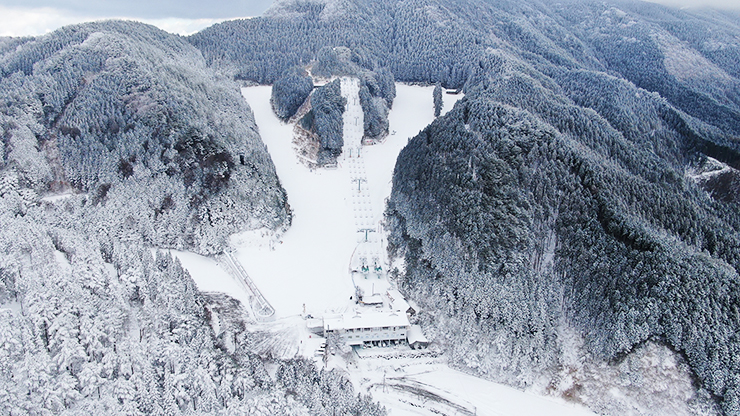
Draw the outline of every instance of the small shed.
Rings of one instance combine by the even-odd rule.
[[[319,335],[323,335],[323,333],[324,327],[323,329],[324,324],[322,319],[311,318],[307,318],[306,321],[306,326],[308,331],[314,334]]]
[[[380,294],[372,294],[374,295],[367,296],[363,296],[360,301],[361,304],[369,306],[379,306],[383,304],[383,300]]]
[[[407,338],[409,346],[413,349],[419,349],[428,348],[429,342],[424,335],[420,326],[418,325],[412,325],[408,331]]]

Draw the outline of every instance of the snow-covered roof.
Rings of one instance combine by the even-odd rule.
[[[309,318],[307,319],[306,320],[306,327],[309,329],[320,328],[324,325],[321,319],[313,318]]]
[[[375,305],[382,304],[383,300],[380,294],[374,294],[370,296],[364,296],[362,299],[362,303],[368,305]]]
[[[391,309],[395,311],[400,311],[406,313],[410,307],[409,303],[405,299],[403,295],[397,290],[393,289],[389,289],[386,294],[390,302]]]
[[[420,309],[417,303],[411,299],[408,299],[406,300],[411,308],[414,309],[415,313],[419,311]]]
[[[337,316],[324,318],[324,330],[349,329],[372,328],[378,328],[396,326],[410,326],[409,321],[405,313],[387,312],[366,312],[362,313],[358,312],[352,312]]]
[[[421,343],[430,343],[423,334],[421,327],[418,325],[412,325],[410,329],[408,330],[407,335],[407,339],[409,344],[413,344],[418,342]]]

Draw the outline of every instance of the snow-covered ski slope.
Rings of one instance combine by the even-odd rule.
[[[343,114],[343,136],[345,156],[356,156],[362,144],[362,138],[364,134],[364,116],[359,99],[359,93],[360,87],[358,78],[348,77],[344,77],[340,79],[341,91],[342,96],[347,100],[345,111]]]
[[[332,308],[343,310],[354,290],[349,274],[350,260],[360,238],[356,231],[359,220],[375,223],[381,219],[385,200],[391,190],[391,179],[397,156],[408,140],[433,121],[432,88],[397,84],[397,95],[389,117],[391,134],[382,145],[362,147],[363,172],[367,182],[361,198],[357,196],[357,183],[350,180],[361,168],[357,165],[352,170],[343,156],[336,170],[312,170],[299,163],[291,144],[292,126],[281,123],[273,114],[269,103],[271,88],[267,86],[244,88],[242,93],[252,108],[262,137],[270,152],[294,213],[293,226],[276,242],[271,233],[260,230],[233,236],[232,240],[237,256],[254,282],[282,319],[264,328],[270,335],[264,341],[282,343],[286,353],[277,355],[288,358],[296,354],[310,356],[321,341],[309,338],[303,320],[298,317],[306,303],[307,312],[319,315]],[[576,416],[593,414],[581,407],[556,399],[523,392],[450,369],[441,358],[417,358],[391,357],[368,350],[370,356],[354,359],[346,368],[359,391],[369,393],[387,407],[391,416],[408,415],[459,414],[528,416],[551,415]],[[185,252],[174,252],[191,274],[201,291],[225,292],[249,306],[249,296],[242,286],[212,259]],[[461,96],[445,95],[444,114]],[[362,200],[361,213],[355,206]],[[274,353],[275,347],[264,346]],[[369,212],[373,218],[364,218]]]
[[[391,134],[383,144],[362,147],[364,191],[360,199],[355,192],[358,184],[350,179],[359,171],[345,162],[346,155],[339,159],[339,168],[312,170],[299,163],[292,145],[293,125],[283,123],[273,115],[270,104],[271,86],[245,87],[241,92],[253,110],[261,136],[270,153],[294,214],[292,227],[278,241],[272,240],[272,233],[261,230],[246,232],[232,237],[237,257],[264,296],[276,310],[277,318],[302,313],[304,302],[308,313],[320,314],[331,309],[343,309],[354,290],[349,274],[350,260],[359,240],[357,228],[359,218],[366,224],[375,224],[382,219],[385,198],[390,195],[392,174],[398,154],[408,141],[433,120],[432,88],[398,84],[396,98],[389,116]],[[227,293],[249,306],[249,294],[214,259],[187,252],[173,251],[194,279],[201,291]],[[444,115],[462,95],[445,95]],[[349,120],[350,127],[362,134],[362,121]]]
[[[382,145],[362,147],[364,179],[361,185],[369,190],[361,203],[353,193],[357,191],[358,183],[352,181],[355,170],[350,171],[348,147],[358,146],[362,133],[361,108],[358,103],[348,102],[345,127],[350,136],[345,142],[345,152],[339,159],[337,169],[312,169],[300,164],[292,145],[292,125],[283,123],[273,114],[269,102],[271,91],[269,86],[250,87],[242,89],[243,95],[253,110],[261,136],[270,153],[294,214],[292,226],[278,241],[271,242],[269,237],[261,238],[253,232],[235,236],[232,240],[237,256],[262,293],[276,310],[278,318],[302,313],[304,303],[308,313],[319,315],[332,310],[339,311],[347,306],[350,296],[354,295],[354,287],[349,277],[350,261],[359,240],[356,218],[363,214],[363,223],[375,225],[382,219],[385,198],[390,194],[392,173],[397,156],[407,141],[433,120],[432,88],[398,85],[398,94],[389,117],[391,132],[396,131]],[[460,96],[446,95],[446,109],[449,110]],[[349,88],[358,87],[350,80],[345,82]]]

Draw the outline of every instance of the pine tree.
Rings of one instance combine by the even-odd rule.
[[[443,104],[442,95],[442,89],[440,84],[436,84],[433,90],[433,94],[434,116],[438,118],[441,113]]]

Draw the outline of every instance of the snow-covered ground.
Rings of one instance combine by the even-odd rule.
[[[320,315],[329,310],[339,311],[346,307],[350,296],[354,296],[354,286],[349,278],[350,260],[359,240],[355,221],[356,210],[372,214],[366,223],[377,224],[382,218],[385,198],[390,194],[391,178],[397,155],[409,139],[433,120],[432,88],[399,85],[397,97],[389,117],[391,134],[383,144],[363,147],[364,170],[367,182],[360,185],[369,187],[370,193],[360,206],[353,195],[358,185],[349,169],[349,151],[339,158],[337,169],[311,169],[300,163],[293,149],[292,140],[293,125],[282,123],[273,113],[269,103],[271,87],[265,86],[242,88],[243,95],[252,108],[262,138],[270,153],[294,214],[292,227],[278,241],[271,243],[268,238],[255,239],[253,234],[235,236],[232,240],[237,256],[262,293],[276,310],[278,318],[302,313],[304,303],[308,314]],[[447,110],[461,96],[445,95]],[[350,120],[348,129],[355,128],[354,120]],[[354,103],[348,103],[351,110]]]
[[[411,358],[390,358],[380,356],[372,358],[356,358],[349,368],[349,372],[356,384],[360,381],[360,388],[369,392],[377,400],[389,410],[391,416],[414,416],[440,414],[492,416],[585,416],[594,414],[583,407],[560,399],[545,397],[517,390],[513,388],[481,379],[450,368],[441,359],[421,357]]]
[[[275,323],[261,326],[266,350],[279,348],[278,355],[286,358],[295,354],[311,356],[322,341],[306,331],[304,320],[297,316],[305,311],[318,316],[331,311],[341,312],[350,304],[349,297],[355,294],[349,264],[356,250],[375,250],[383,245],[383,231],[378,228],[369,244],[362,242],[365,235],[357,232],[358,225],[378,226],[385,208],[384,201],[390,195],[392,174],[397,156],[408,140],[433,121],[432,88],[397,84],[397,95],[389,116],[391,134],[383,144],[362,147],[362,161],[350,160],[348,151],[340,158],[337,168],[312,170],[299,162],[292,146],[292,125],[282,123],[273,115],[269,102],[271,87],[265,86],[244,88],[241,92],[252,108],[262,138],[270,153],[294,214],[292,227],[276,241],[270,233],[258,230],[233,236],[231,241],[237,257],[261,292],[275,309],[278,319]],[[353,353],[348,362],[335,355],[329,358],[328,366],[346,369],[357,389],[369,393],[387,407],[391,415],[474,414],[481,415],[584,415],[591,414],[582,408],[564,401],[530,394],[459,372],[448,367],[443,358],[431,351],[419,353],[404,347],[395,357],[392,349],[375,348]],[[201,291],[224,291],[248,305],[248,296],[243,287],[217,265],[215,260],[188,253],[176,252],[177,256],[192,275]],[[444,115],[463,95],[444,95]],[[366,182],[352,181],[360,175]]]
[[[707,160],[704,164],[701,169],[691,169],[685,174],[691,179],[701,182],[706,181],[712,178],[732,171],[734,169],[726,164],[716,159],[707,156]]]
[[[289,230],[271,246],[268,240],[260,244],[242,236],[235,237],[232,242],[237,250],[235,254],[269,302],[273,305],[279,318],[302,313],[304,303],[308,312],[318,313],[325,310],[343,307],[353,292],[353,287],[347,277],[350,258],[355,245],[355,237],[352,231],[354,221],[350,203],[351,191],[346,170],[341,167],[334,170],[313,170],[299,163],[292,145],[292,125],[283,123],[275,117],[269,105],[270,87],[243,88],[243,94],[252,107],[263,140],[267,146],[277,170],[281,183],[287,192],[289,203],[293,212],[293,223]]]
[[[244,305],[248,307],[249,303],[249,298],[248,293],[239,281],[235,280],[224,268],[220,267],[214,258],[203,256],[190,252],[170,250],[171,254],[178,258],[185,269],[191,274],[201,292],[220,292],[225,293],[240,301]]]
[[[68,192],[66,193],[54,194],[50,194],[45,196],[39,199],[42,201],[54,203],[65,200],[74,195],[74,193]]]
[[[362,147],[362,139],[364,132],[364,115],[360,104],[359,95],[360,86],[358,78],[350,77],[344,77],[340,79],[341,90],[341,94],[347,101],[345,110],[343,114],[343,136],[345,156],[357,156],[357,151]]]

